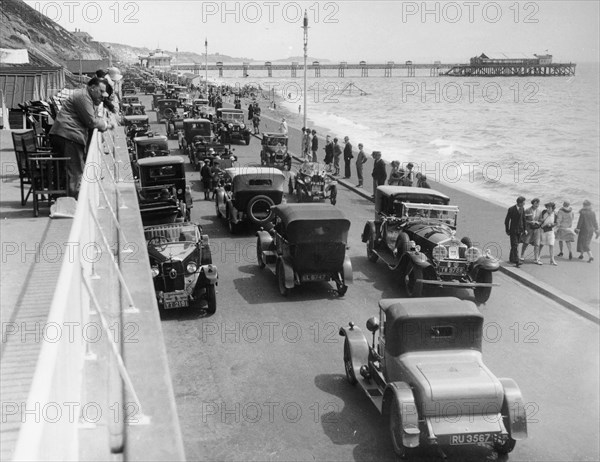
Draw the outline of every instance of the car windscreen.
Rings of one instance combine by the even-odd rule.
[[[244,118],[244,115],[240,113],[227,113],[225,111],[222,115],[223,120],[230,121],[243,122]]]
[[[153,179],[164,178],[179,178],[183,177],[183,172],[180,163],[176,165],[170,165],[154,166],[149,168],[149,178]]]
[[[269,146],[282,146],[282,147],[287,145],[287,139],[283,138],[269,138],[266,140],[266,144]]]

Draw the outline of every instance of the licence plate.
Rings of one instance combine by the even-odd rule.
[[[461,445],[486,444],[491,444],[502,440],[502,435],[495,433],[474,433],[472,434],[464,434],[450,435],[449,438],[450,445]]]
[[[164,308],[167,309],[181,308],[189,306],[188,298],[187,294],[173,293],[164,293]]]
[[[327,274],[313,273],[315,274],[306,274],[302,275],[302,281],[322,281],[329,280],[330,276]]]
[[[439,268],[439,273],[442,274],[462,274],[463,272],[463,268],[459,266],[454,267],[448,266],[443,266]]]

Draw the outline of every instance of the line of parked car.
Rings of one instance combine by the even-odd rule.
[[[396,455],[410,457],[418,446],[490,446],[502,455],[512,451],[517,441],[527,438],[527,412],[519,389],[513,379],[497,378],[482,362],[483,317],[473,302],[452,297],[422,298],[428,287],[473,289],[477,303],[485,303],[491,295],[493,273],[499,269],[499,261],[488,252],[475,247],[469,237],[456,238],[459,208],[449,204],[451,198],[435,190],[397,186],[379,186],[375,193],[375,217],[364,225],[361,240],[365,243],[367,259],[374,263],[380,260],[399,275],[398,279],[408,295],[408,299],[382,299],[379,304],[379,316],[367,319],[371,342],[352,321],[338,332],[344,338],[343,361],[348,382],[361,388],[386,420]],[[339,296],[344,296],[353,277],[352,264],[347,249],[350,222],[336,206],[337,184],[321,164],[308,162],[287,177],[283,172],[292,166],[285,135],[267,133],[263,135],[259,167],[235,167],[232,160],[218,168],[214,188],[216,215],[226,220],[230,233],[237,233],[246,221],[257,227],[256,257],[259,268],[268,268],[275,276],[280,294],[286,296],[297,285],[318,281],[333,281]],[[186,307],[199,298],[207,300],[210,313],[216,308],[217,271],[211,261],[207,238],[196,223],[156,223],[145,227],[157,298],[164,309]],[[167,137],[133,135],[132,162],[139,173],[141,218],[163,220],[168,215],[156,212],[165,206],[155,197],[150,211],[145,191],[169,182],[169,170],[160,170],[165,166],[182,165],[178,173],[186,184],[181,158],[162,153]],[[180,126],[175,125],[182,149],[196,166],[210,161],[209,151],[236,137],[228,121],[225,133],[218,113],[212,118],[183,118]],[[288,193],[301,203],[284,203],[284,191],[287,185]],[[145,169],[158,169],[146,176]],[[221,151],[226,158],[232,151]]]

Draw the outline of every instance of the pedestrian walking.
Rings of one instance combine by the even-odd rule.
[[[341,148],[338,143],[338,139],[334,137],[333,142],[333,152],[334,160],[333,160],[335,172],[334,171],[334,176],[338,176],[340,171],[340,165],[339,167],[340,158],[342,154],[342,152]]]
[[[312,132],[311,148],[312,154],[312,160],[313,162],[317,162],[317,161],[318,139],[316,130],[313,129]]]
[[[403,176],[401,183],[402,186],[407,186],[412,187],[414,183],[414,176],[413,167],[414,167],[413,163],[409,162],[406,166],[406,170]]]
[[[540,252],[540,258],[541,256],[541,252],[545,244],[549,246],[550,260],[550,264],[554,266],[558,266],[554,258],[555,229],[557,220],[555,210],[555,202],[549,202],[545,204],[545,210],[541,214],[540,218],[542,234],[541,233]]]
[[[326,135],[326,143],[324,149],[325,152],[324,163],[330,168],[333,162],[334,158],[333,143],[332,143],[330,135]]]
[[[210,163],[205,161],[200,171],[200,174],[202,182],[204,192],[204,196],[205,200],[210,200],[210,193],[213,173],[209,164]]]
[[[252,118],[253,122],[254,134],[259,134],[260,132],[259,128],[260,120],[260,114],[255,111],[254,110],[253,120]]]
[[[358,147],[359,151],[357,155],[356,162],[356,166],[358,181],[357,187],[363,187],[363,166],[368,160],[366,155],[363,150],[363,144],[359,142]]]
[[[543,265],[539,258],[539,247],[541,240],[541,230],[540,219],[541,211],[539,210],[540,198],[534,198],[531,202],[531,207],[525,210],[525,214],[527,233],[524,239],[521,251],[521,261],[523,261],[525,252],[528,246],[532,245],[534,249],[534,264]]]
[[[557,213],[557,219],[556,240],[558,241],[559,251],[558,257],[563,257],[563,243],[565,243],[569,254],[569,261],[573,258],[571,243],[575,241],[575,234],[572,228],[574,220],[574,213],[568,200],[565,200],[562,206]]]
[[[345,136],[344,140],[345,144],[343,153],[345,166],[345,174],[344,179],[350,179],[351,175],[351,160],[354,158],[352,150],[352,146],[349,141],[349,137]]]
[[[584,200],[582,209],[580,210],[579,215],[578,224],[574,232],[578,234],[577,243],[577,250],[580,254],[578,258],[583,260],[583,254],[588,253],[588,262],[592,262],[594,259],[590,247],[591,240],[594,233],[597,240],[600,234],[599,233],[598,223],[595,212],[591,208],[591,202],[588,200]]]
[[[282,118],[279,128],[279,132],[282,134],[287,135],[288,133],[288,128],[287,123],[285,118]]]
[[[252,102],[248,104],[248,118],[249,122],[251,122],[253,121],[254,109]]]
[[[92,77],[84,89],[76,90],[63,104],[50,131],[50,142],[54,152],[69,159],[67,166],[67,174],[69,190],[69,195],[77,199],[83,175],[86,151],[85,151],[88,141],[89,131],[95,128],[102,132],[115,128],[114,124],[106,120],[99,112],[99,106],[104,97],[108,97],[107,88],[108,80],[96,77]]]
[[[373,151],[372,156],[374,159],[374,164],[372,173],[373,181],[373,193],[372,197],[375,197],[375,193],[378,186],[384,185],[387,178],[387,174],[386,169],[385,162],[382,158],[382,155],[380,151]]]
[[[521,263],[518,252],[518,246],[526,229],[525,213],[524,208],[525,197],[519,196],[516,201],[516,204],[512,206],[508,209],[504,224],[505,224],[505,230],[510,239],[510,248],[509,261],[519,267]]]

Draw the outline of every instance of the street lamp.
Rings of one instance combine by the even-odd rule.
[[[205,38],[205,93],[204,97],[208,99],[208,66],[207,62],[208,58],[208,49],[207,38]]]
[[[308,19],[307,12],[305,9],[304,16],[303,24],[304,36],[304,96],[303,103],[304,107],[303,120],[303,126],[307,128],[307,53],[308,31]]]

